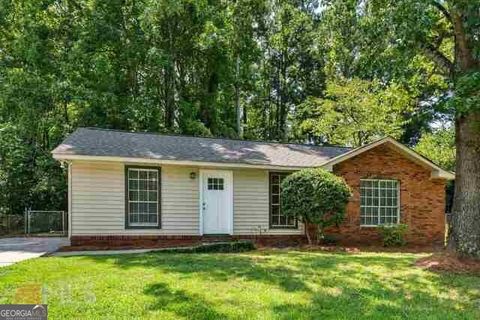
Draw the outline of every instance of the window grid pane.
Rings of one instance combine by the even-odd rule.
[[[208,178],[207,183],[207,189],[210,190],[224,190],[224,179],[222,178]]]
[[[158,226],[158,169],[153,169],[129,168],[128,171],[128,218],[129,224],[139,226],[143,225],[148,226]]]
[[[288,217],[284,216],[281,211],[281,184],[283,180],[288,174],[286,173],[270,173],[270,206],[271,204],[270,212],[271,218],[270,216],[271,226],[274,227],[296,227],[296,222],[295,218],[290,216]]]
[[[365,179],[360,181],[360,215],[361,225],[374,225],[395,223],[399,223],[399,186],[398,181],[394,180]]]

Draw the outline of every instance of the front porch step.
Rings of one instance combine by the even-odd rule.
[[[233,240],[232,236],[227,234],[225,235],[220,235],[214,234],[216,235],[203,235],[200,242],[205,243],[226,242],[232,241]]]

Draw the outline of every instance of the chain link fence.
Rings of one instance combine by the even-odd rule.
[[[8,236],[23,235],[25,232],[25,220],[24,216],[18,215],[0,215],[0,236]]]
[[[67,219],[65,211],[54,211],[32,210],[27,210],[26,213],[26,228],[25,233],[29,235],[35,234],[36,235],[60,235],[64,236],[67,235]]]
[[[20,236],[24,235],[41,236],[68,236],[68,216],[67,212],[63,211],[28,210],[26,209],[24,215],[0,215],[0,236],[6,237],[11,236]]]

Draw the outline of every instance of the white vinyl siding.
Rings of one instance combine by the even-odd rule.
[[[360,210],[361,226],[375,226],[383,224],[394,224],[399,223],[400,217],[400,195],[399,182],[395,180],[375,179],[362,179],[360,182]]]
[[[198,205],[198,180],[189,178],[191,172],[199,173],[196,168],[165,166],[161,166],[161,229],[125,229],[125,168],[123,164],[86,162],[73,162],[72,167],[72,231],[72,235],[126,235],[130,234],[141,235],[197,235],[199,228]]]
[[[110,162],[74,161],[71,166],[71,209],[72,226],[71,231],[73,236],[80,235],[200,235],[199,214],[199,168],[192,167],[165,165],[161,165],[161,229],[125,229],[125,165],[142,166],[138,163],[127,163],[123,164]],[[299,229],[269,229],[269,170],[257,169],[233,169],[234,180],[234,222],[233,231],[234,235],[261,235],[303,234],[303,226],[299,223]],[[196,173],[195,180],[190,177],[191,171]]]
[[[234,234],[239,235],[271,235],[294,234],[303,234],[303,226],[299,223],[298,229],[273,229],[269,228],[269,171],[257,169],[234,170]]]

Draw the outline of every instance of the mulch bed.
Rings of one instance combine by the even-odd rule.
[[[443,252],[441,253],[436,253],[426,257],[420,259],[416,261],[415,266],[432,271],[437,272],[466,273],[464,274],[480,274],[480,260],[470,258],[460,257],[450,253]]]
[[[439,247],[425,246],[417,246],[395,247],[371,246],[353,246],[331,245],[302,245],[300,246],[290,246],[282,247],[282,249],[298,250],[305,251],[335,252],[357,253],[364,252],[376,252],[380,253],[384,252],[393,253],[430,253],[439,252],[443,249]],[[268,249],[273,248],[268,246],[259,246],[259,248],[264,248]]]

